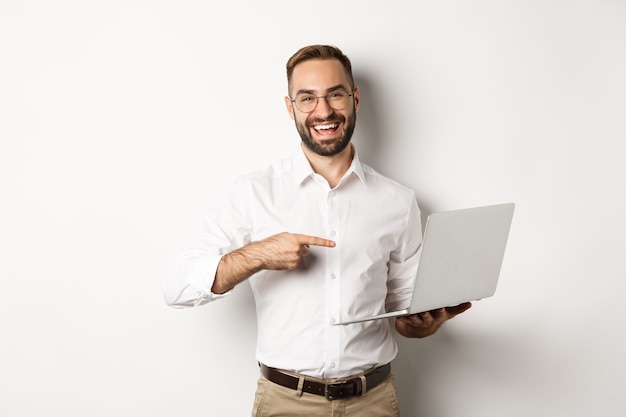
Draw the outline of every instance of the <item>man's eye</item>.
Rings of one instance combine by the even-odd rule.
[[[299,97],[298,101],[302,103],[306,103],[310,102],[314,100],[314,97],[311,95],[304,95]]]

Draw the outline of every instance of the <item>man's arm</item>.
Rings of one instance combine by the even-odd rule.
[[[255,273],[265,269],[270,270],[292,270],[298,268],[301,258],[308,255],[310,245],[329,247],[335,247],[335,242],[319,237],[285,232],[270,237],[258,242],[253,242],[237,250],[230,252],[222,257],[218,266],[211,292],[215,294],[222,294],[232,289],[238,284],[246,280]]]
[[[457,315],[462,313],[471,307],[472,303],[468,302],[452,307],[448,307],[430,311],[396,318],[395,325],[398,332],[405,337],[414,338],[421,338],[429,336],[435,333],[441,326],[444,322],[453,318]]]

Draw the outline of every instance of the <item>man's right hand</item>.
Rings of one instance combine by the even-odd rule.
[[[327,247],[335,247],[334,241],[319,237],[300,234],[294,234],[285,232],[270,237],[258,243],[263,247],[263,253],[258,255],[262,256],[263,269],[276,270],[292,270],[297,268],[301,259],[309,254],[311,245]]]
[[[269,237],[261,241],[251,243],[222,257],[216,273],[215,279],[211,291],[215,294],[221,294],[230,290],[240,283],[247,279],[253,274],[262,270],[292,270],[297,268],[302,258],[309,254],[311,245],[331,248],[336,245],[334,241],[314,236],[284,232]]]

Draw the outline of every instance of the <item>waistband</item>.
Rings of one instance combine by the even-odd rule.
[[[306,377],[300,377],[288,374],[283,371],[260,364],[261,374],[268,380],[279,385],[295,390],[302,389],[303,392],[324,396],[329,401],[348,397],[365,395],[368,389],[372,389],[386,379],[391,375],[391,364],[387,364],[353,377],[348,377],[344,380],[328,383],[319,382]],[[302,387],[300,387],[301,379],[303,379]]]

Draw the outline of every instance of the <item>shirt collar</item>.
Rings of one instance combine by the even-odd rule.
[[[295,183],[301,184],[306,178],[310,177],[315,173],[304,153],[301,147],[294,157],[293,171]],[[367,185],[363,166],[359,158],[355,147],[352,143],[351,145],[354,151],[353,159],[349,168],[345,174],[342,181],[354,172],[364,185]]]

